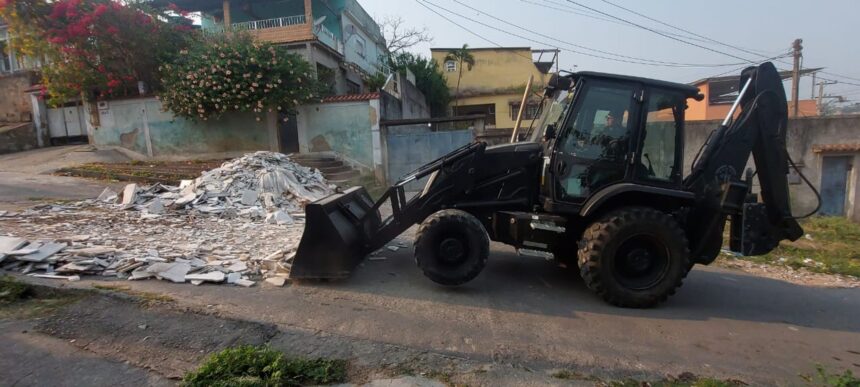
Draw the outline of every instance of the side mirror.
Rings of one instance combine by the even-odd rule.
[[[556,138],[557,134],[555,125],[553,124],[548,124],[546,127],[543,138],[547,141]]]

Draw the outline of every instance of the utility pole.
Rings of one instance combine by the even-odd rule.
[[[799,111],[799,89],[800,67],[800,60],[802,57],[802,39],[795,39],[792,45],[793,51],[793,60],[792,83],[792,107],[793,111],[792,117],[798,117]]]
[[[815,94],[816,78],[817,72],[813,72],[812,75],[812,82],[811,95],[811,99],[815,99]]]
[[[823,99],[825,98],[824,91],[824,87],[827,85],[832,85],[838,83],[835,81],[820,81],[818,84],[819,88],[817,106],[819,115],[823,115],[824,112],[823,107]],[[827,96],[828,99],[833,97]],[[842,97],[837,97],[840,98]]]

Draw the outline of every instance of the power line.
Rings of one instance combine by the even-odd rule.
[[[431,9],[426,5],[429,4],[437,8],[454,15],[491,29],[535,43],[556,48],[562,50],[557,45],[551,44],[524,36],[498,27],[487,24],[475,19],[460,14],[442,7],[428,0],[415,0],[425,7]],[[674,67],[704,67],[699,65],[685,64],[678,64],[656,63],[622,59],[604,56],[572,49],[567,47],[565,51],[591,57],[620,62],[653,66]],[[485,40],[489,40],[471,31],[468,31]],[[434,10],[434,13],[441,16],[442,15]],[[503,47],[497,43],[492,43],[498,46]],[[726,64],[733,66],[736,64]],[[451,20],[447,18],[445,20]]]
[[[713,43],[747,53],[763,57],[767,57],[767,55],[751,50],[736,46],[713,39],[665,22],[643,14],[607,0],[601,0],[601,1],[615,7],[660,24],[686,33]]]
[[[546,2],[556,6],[552,6],[545,4],[538,3],[528,0],[521,0],[522,2],[558,11],[564,12],[598,20],[612,23],[628,27],[636,27],[626,23],[616,20],[594,15],[595,14],[580,12],[579,8],[573,8],[566,4],[559,3],[549,0],[543,0]],[[681,35],[666,31],[660,31],[662,32],[671,35],[680,37]],[[691,38],[687,37],[691,40],[705,42],[704,40],[696,38]]]
[[[672,65],[682,67],[718,67],[735,66],[741,63],[717,64],[697,64],[662,61],[624,55],[580,45],[557,39],[557,38],[537,32],[492,15],[486,12],[471,6],[459,0],[451,0],[463,6],[488,17],[519,29],[557,42],[575,47],[600,53],[634,60],[652,62],[660,64]]]
[[[754,63],[754,61],[722,51],[714,49],[691,42],[675,37],[654,29],[641,25],[619,17],[606,13],[584,5],[572,0],[566,0],[569,2],[609,17],[621,20],[637,27],[676,41],[689,45],[727,56],[737,59],[752,63]]]

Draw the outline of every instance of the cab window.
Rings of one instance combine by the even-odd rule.
[[[636,171],[637,178],[659,182],[673,182],[679,179],[681,174],[679,153],[680,149],[680,138],[685,102],[685,98],[680,94],[675,92],[659,90],[652,90],[648,93],[647,102],[647,108],[644,127],[640,137],[642,142]]]

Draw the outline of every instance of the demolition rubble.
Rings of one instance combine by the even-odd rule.
[[[0,227],[7,236],[0,236],[0,268],[37,277],[75,281],[86,275],[134,280],[157,279],[178,283],[225,283],[249,287],[260,281],[277,286],[283,285],[289,275],[290,266],[304,227],[304,205],[335,192],[335,187],[328,184],[319,171],[298,165],[280,153],[256,152],[225,163],[219,168],[205,172],[195,180],[184,181],[177,187],[158,184],[147,187],[129,184],[119,193],[106,189],[98,198],[75,203],[42,205],[17,213],[0,213]]]

